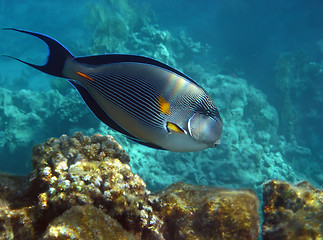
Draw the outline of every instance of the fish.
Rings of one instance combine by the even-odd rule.
[[[176,152],[190,152],[203,150],[209,148],[214,148],[221,143],[221,137],[223,129],[222,119],[216,106],[211,98],[203,88],[194,80],[180,71],[168,65],[154,59],[145,56],[126,54],[110,54],[75,57],[68,49],[55,39],[42,33],[13,28],[3,28],[3,30],[10,30],[34,36],[45,42],[49,50],[47,61],[44,65],[36,65],[8,55],[2,55],[16,60],[42,72],[57,77],[64,78],[75,87],[83,100],[96,117],[111,128],[133,141],[148,147]]]

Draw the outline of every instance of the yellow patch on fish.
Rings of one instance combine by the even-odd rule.
[[[170,110],[169,112],[170,104],[170,103],[166,101],[167,100],[163,97],[161,95],[158,99],[159,106],[159,110],[163,113],[167,115],[170,115]]]
[[[94,81],[96,81],[94,79],[81,72],[77,72],[77,74],[89,80]]]
[[[171,131],[179,133],[184,133],[184,132],[180,127],[173,123],[169,122],[167,122],[166,126],[168,131],[170,132]]]

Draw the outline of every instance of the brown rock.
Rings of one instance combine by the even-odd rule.
[[[223,189],[212,187],[197,186],[181,183],[176,183],[156,195],[158,204],[158,209],[155,205],[156,209],[164,219],[165,225],[164,233],[165,239],[197,239],[201,240],[206,239],[215,239],[220,240],[225,239],[229,240],[236,239],[242,240],[244,239],[248,240],[257,239],[259,228],[258,201],[256,196],[252,191],[246,190],[235,190]]]
[[[264,240],[316,240],[323,239],[323,191],[315,188],[308,182],[305,181],[292,185],[286,182],[273,180],[268,182],[264,185],[263,200],[264,223],[263,226],[263,236]]]
[[[73,207],[68,210],[63,214],[55,219],[50,223],[41,239],[46,240],[62,240],[71,239],[88,240],[92,239],[101,240],[115,239],[122,240],[132,240],[136,238],[133,235],[125,230],[123,228],[118,222],[108,215],[103,213],[102,211],[91,205],[84,206],[77,206]]]

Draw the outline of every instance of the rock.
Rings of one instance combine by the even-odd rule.
[[[231,239],[248,240],[257,239],[260,225],[258,211],[258,201],[254,192],[247,190],[237,190],[223,189],[212,187],[197,186],[181,183],[176,183],[154,196],[157,198],[158,206],[157,210],[163,218],[165,225],[164,235],[166,239],[215,239],[219,240],[224,239]]]
[[[54,240],[77,239],[84,240],[88,239],[105,240],[111,239],[126,240],[131,240],[136,239],[132,234],[123,229],[123,227],[114,219],[108,215],[103,213],[102,211],[91,205],[87,205],[85,206],[75,206],[71,208],[55,219],[49,224],[44,234],[41,239],[46,240]]]
[[[281,239],[288,240],[323,239],[323,191],[315,188],[308,182],[304,181],[298,183],[294,185],[281,181],[271,180],[264,185],[263,200],[264,223],[263,224],[263,240],[279,240]]]
[[[24,196],[24,192],[26,191],[26,182],[28,182],[27,177],[18,176],[14,176],[6,174],[1,174],[0,177],[0,239],[35,239],[35,233],[34,222],[37,216],[37,208],[31,203],[32,199],[27,196]]]
[[[1,207],[0,208],[0,239],[15,239],[19,240],[28,239],[35,239],[35,231],[33,223],[34,216],[33,207],[25,207],[18,209],[12,209],[9,202],[4,201],[0,200]]]

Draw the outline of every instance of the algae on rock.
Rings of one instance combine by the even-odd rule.
[[[272,180],[264,184],[264,188],[263,197],[264,201],[263,206],[264,217],[263,232],[263,236],[264,240],[270,239],[281,240],[294,240],[313,239],[318,240],[323,238],[323,193],[322,189],[316,189],[308,181],[303,181],[293,185],[287,182]]]
[[[166,239],[196,239],[205,240],[209,239],[228,240],[236,239],[243,240],[257,240],[260,225],[258,211],[258,202],[257,197],[253,191],[245,190],[234,190],[192,185],[181,183],[177,183],[158,193],[154,197],[158,197],[158,207],[161,217],[162,215],[166,226],[166,230],[164,235]]]
[[[83,239],[87,239],[106,240],[110,239],[127,240],[135,240],[136,238],[131,233],[124,230],[122,226],[114,219],[97,208],[92,205],[87,205],[83,206],[74,206],[52,221],[48,226],[46,230],[41,239],[46,240]]]

